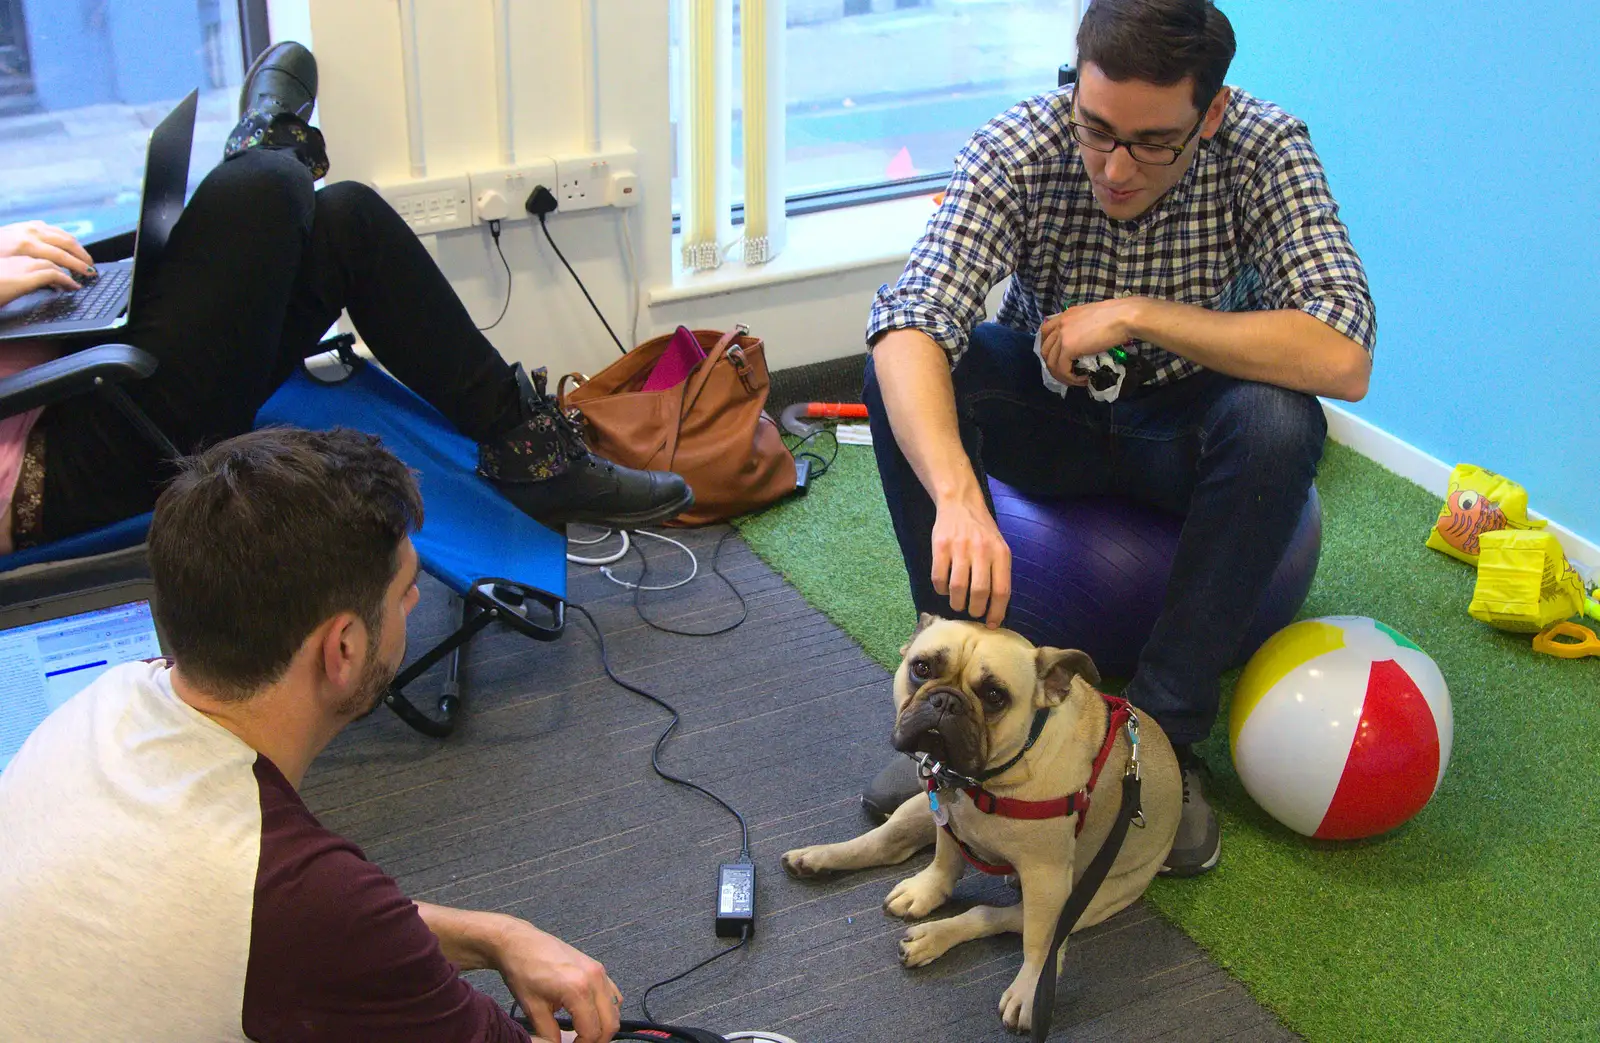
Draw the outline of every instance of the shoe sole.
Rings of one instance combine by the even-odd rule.
[[[696,501],[692,490],[688,490],[679,502],[629,514],[603,514],[578,511],[568,515],[554,516],[542,520],[551,525],[586,524],[619,529],[635,528],[658,523],[672,519],[691,508]]]
[[[1157,875],[1174,878],[1185,878],[1200,875],[1214,869],[1220,860],[1220,837],[1217,846],[1207,861],[1197,866],[1182,866],[1170,867],[1165,865],[1159,870]]]
[[[868,817],[876,823],[881,824],[886,821],[893,809],[887,813],[864,796],[860,798],[861,807]]]

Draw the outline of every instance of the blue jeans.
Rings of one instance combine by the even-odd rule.
[[[1297,527],[1323,448],[1327,423],[1314,396],[1209,371],[1111,403],[1097,403],[1078,388],[1063,397],[1045,388],[1031,335],[988,322],[973,330],[969,348],[953,373],[960,439],[987,496],[986,473],[1034,497],[1121,495],[1185,517],[1162,612],[1125,694],[1157,719],[1174,743],[1193,743],[1208,736],[1218,708],[1220,676],[1227,668]],[[881,480],[918,610],[949,617],[953,610],[931,583],[934,505],[893,437],[873,364],[869,359],[864,392]]]

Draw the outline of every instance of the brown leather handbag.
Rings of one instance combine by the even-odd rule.
[[[632,468],[674,471],[683,476],[695,494],[695,506],[668,524],[697,525],[723,520],[772,503],[796,488],[796,467],[773,419],[763,411],[770,389],[763,342],[741,325],[730,332],[696,330],[692,333],[706,353],[680,384],[659,390],[643,391],[648,376],[672,340],[672,335],[658,336],[642,344],[592,378],[570,373],[558,383],[559,407],[579,413],[591,449],[607,459]]]

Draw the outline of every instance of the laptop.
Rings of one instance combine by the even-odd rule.
[[[25,295],[0,308],[0,340],[84,335],[116,329],[127,323],[136,269],[150,266],[160,255],[184,207],[198,96],[197,89],[180,102],[150,134],[133,259],[95,264],[99,275],[92,279],[77,278],[83,287],[75,292],[46,288]]]
[[[164,655],[152,614],[153,583],[138,570],[120,569],[96,586],[60,595],[37,597],[0,609],[0,771],[4,770],[28,737],[51,712],[105,672],[121,663],[153,659]]]

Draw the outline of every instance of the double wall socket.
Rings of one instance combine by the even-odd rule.
[[[558,184],[555,194],[561,211],[574,211],[608,206],[629,207],[638,202],[638,182],[635,174],[636,152],[631,148],[614,152],[588,155],[557,156],[555,160]]]
[[[505,221],[527,219],[531,217],[525,209],[526,201],[536,187],[542,185],[554,192],[557,179],[557,169],[554,160],[541,158],[524,165],[470,173],[468,176],[474,216],[479,223],[495,220]]]

